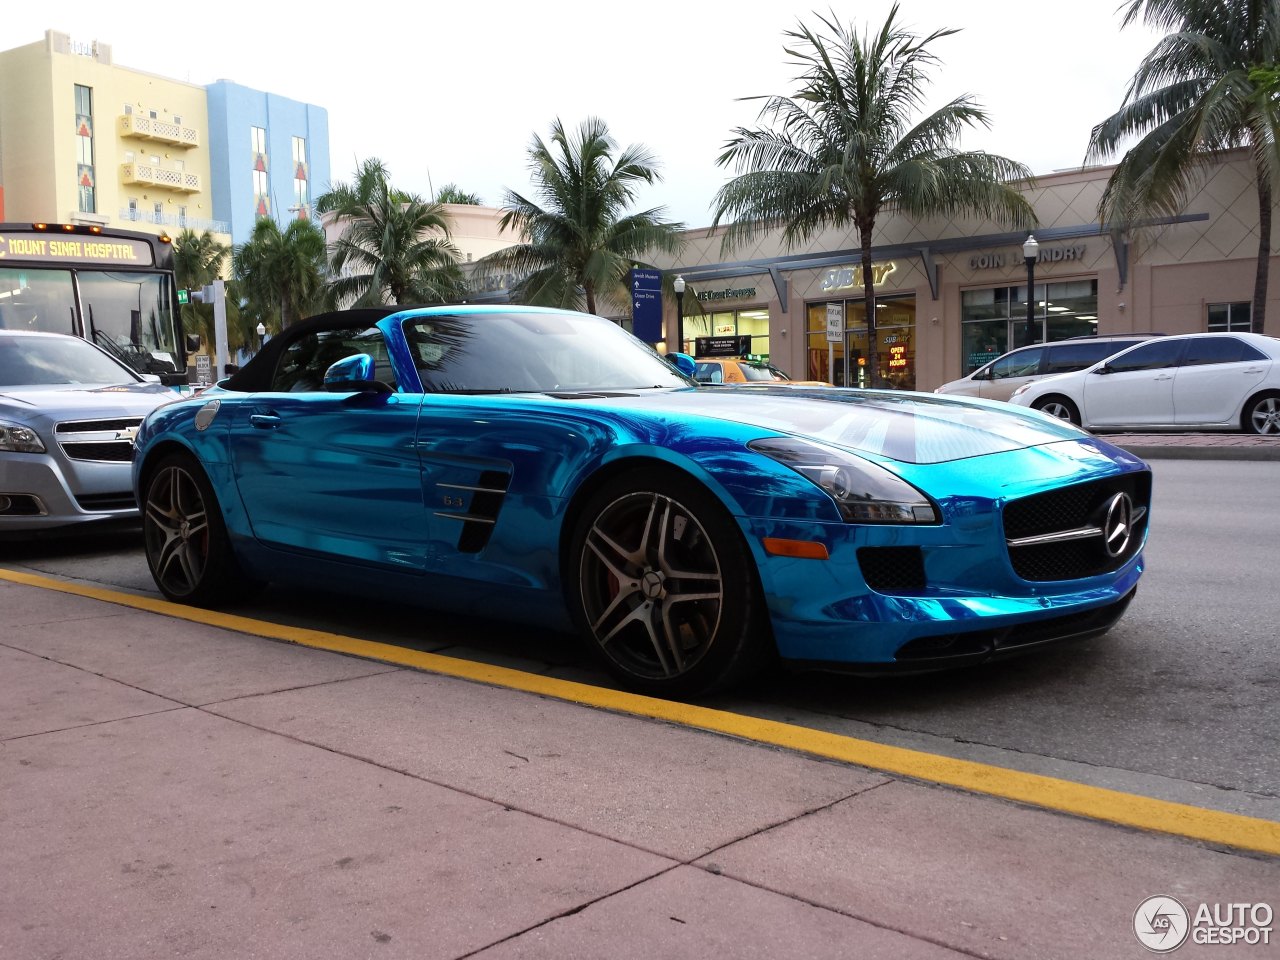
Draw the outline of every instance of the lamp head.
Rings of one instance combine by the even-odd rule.
[[[673,286],[674,292],[678,295],[683,295],[686,288],[686,282],[683,277],[678,275],[673,282]]]
[[[1037,258],[1040,244],[1035,239],[1033,234],[1029,234],[1022,247],[1025,258],[1029,260]]]

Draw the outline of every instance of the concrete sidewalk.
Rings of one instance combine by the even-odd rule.
[[[1265,436],[1241,433],[1100,433],[1098,436],[1145,459],[1160,458],[1271,461],[1280,460],[1280,436]]]
[[[428,958],[879,957],[1139,957],[1148,955],[1133,933],[1134,911],[1146,897],[1164,893],[1187,903],[1280,903],[1280,859],[1094,822],[675,725],[300,646],[19,583],[0,581],[5,626],[0,642],[0,956],[7,960]],[[1188,945],[1178,956],[1276,955],[1259,948]]]

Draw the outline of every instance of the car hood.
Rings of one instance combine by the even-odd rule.
[[[0,387],[0,417],[16,418],[28,422],[37,419],[59,420],[73,418],[141,417],[159,405],[179,398],[178,394],[158,384],[135,384],[82,386],[44,386]]]
[[[1090,435],[1065,422],[1002,403],[971,398],[917,393],[828,388],[766,387],[755,386],[703,388],[608,399],[602,406],[636,408],[690,418],[713,418],[806,437],[871,455],[909,463],[935,463],[1016,450],[1044,444],[1079,440]]]

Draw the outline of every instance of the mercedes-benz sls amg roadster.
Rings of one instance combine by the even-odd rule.
[[[699,386],[685,357],[665,358],[605,318],[515,305],[348,310],[293,324],[233,376],[197,396],[157,408],[140,427],[133,470],[150,570],[165,597],[197,605],[229,604],[264,582],[288,580],[371,598],[389,598],[462,614],[576,631],[625,686],[661,696],[694,697],[738,682],[778,658],[795,665],[865,672],[935,670],[1101,634],[1122,617],[1142,573],[1152,476],[1141,459],[1048,415],[983,400],[914,393],[828,388]]]

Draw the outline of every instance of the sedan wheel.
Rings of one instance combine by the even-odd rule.
[[[144,543],[148,564],[157,585],[168,599],[198,605],[213,605],[243,594],[252,584],[243,577],[234,559],[216,498],[202,468],[188,455],[174,455],[164,459],[150,475],[142,503]]]
[[[681,696],[705,693],[734,681],[759,664],[763,644],[758,640],[756,575],[738,531],[719,502],[689,480],[682,482],[664,471],[645,472],[645,476],[608,487],[590,501],[577,528],[574,544],[577,601],[573,606],[580,627],[608,668],[630,686],[648,693]]]
[[[1051,397],[1036,402],[1034,408],[1051,416],[1079,425],[1081,421],[1080,416],[1073,403],[1064,398],[1056,397]]]
[[[1247,430],[1259,435],[1275,435],[1280,434],[1280,395],[1272,394],[1255,399],[1246,409],[1243,426]]]

